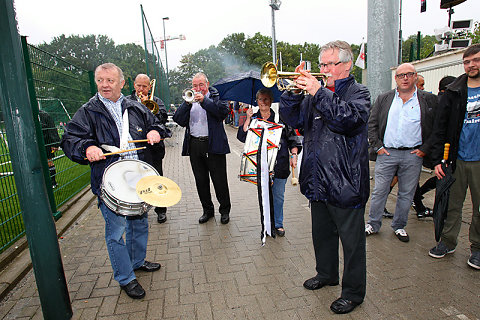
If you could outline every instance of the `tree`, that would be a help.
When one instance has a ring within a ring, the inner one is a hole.
[[[472,40],[472,44],[480,43],[480,22],[478,21],[477,20],[474,24],[474,29],[470,34],[469,32],[469,36]]]

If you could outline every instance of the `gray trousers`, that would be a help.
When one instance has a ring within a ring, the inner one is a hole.
[[[480,215],[479,211],[480,201],[480,161],[471,162],[467,162],[457,159],[456,164],[456,169],[453,175],[456,179],[450,189],[449,205],[443,231],[440,239],[446,244],[448,248],[455,248],[457,244],[457,240],[460,230],[462,222],[462,209],[466,196],[467,188],[470,188],[473,209],[472,216],[472,220],[469,229],[469,238],[471,245],[471,251],[480,251]]]
[[[391,226],[393,230],[402,229],[407,225],[408,215],[419,179],[421,171],[423,159],[415,154],[412,154],[413,149],[405,150],[401,150],[386,148],[390,155],[384,154],[377,156],[375,167],[375,185],[371,197],[370,204],[369,219],[368,223],[372,226],[375,232],[379,232],[382,222],[383,213],[389,192],[392,179],[397,173],[398,179],[398,193],[395,211]]]

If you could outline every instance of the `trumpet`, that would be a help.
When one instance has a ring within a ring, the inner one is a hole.
[[[285,90],[295,92],[304,91],[296,86],[295,81],[301,74],[294,72],[284,72],[278,71],[274,63],[270,62],[266,62],[262,67],[261,72],[261,81],[264,86],[268,88],[272,87],[276,83],[279,90],[284,91]],[[317,80],[321,82],[322,86],[325,86],[327,79],[330,75],[323,73],[311,73]],[[304,94],[308,94],[305,91]]]
[[[153,100],[155,87],[156,79],[152,79],[150,83],[151,88],[151,94],[149,98],[149,99],[142,101],[142,105],[143,103],[152,113],[156,115],[159,111],[159,107],[157,103]]]
[[[188,103],[196,102],[194,97],[196,92],[191,89],[185,89],[182,94],[182,99]]]

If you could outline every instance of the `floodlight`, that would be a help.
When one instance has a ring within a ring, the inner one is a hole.
[[[452,33],[449,27],[442,27],[444,28],[434,29],[434,31],[435,37],[437,41],[441,41],[451,36]]]

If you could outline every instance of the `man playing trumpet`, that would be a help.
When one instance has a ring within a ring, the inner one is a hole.
[[[192,78],[192,85],[193,101],[184,101],[174,114],[173,120],[181,126],[186,128],[182,152],[182,156],[189,156],[196,184],[197,190],[202,206],[203,214],[199,219],[199,223],[204,223],[214,216],[214,206],[211,199],[210,186],[210,178],[211,176],[217,199],[220,204],[219,211],[221,215],[221,223],[226,225],[229,221],[229,215],[231,207],[226,168],[226,154],[230,152],[229,146],[223,123],[229,112],[228,102],[220,100],[219,92],[214,88],[210,87],[206,74],[198,73]]]
[[[281,96],[280,113],[283,120],[294,128],[303,129],[304,135],[303,155],[299,180],[301,191],[310,201],[312,225],[312,236],[316,261],[316,275],[303,283],[304,287],[312,291],[327,285],[334,286],[339,284],[339,238],[341,239],[344,255],[344,268],[341,296],[330,305],[331,310],[336,313],[347,313],[363,302],[366,289],[366,257],[364,225],[365,206],[369,196],[369,166],[367,132],[370,104],[370,95],[367,87],[356,83],[354,77],[350,74],[353,64],[353,55],[349,44],[343,41],[334,41],[322,46],[319,59],[320,72],[330,74],[327,80],[327,87],[323,87],[315,77],[303,69],[304,62],[295,71],[301,75],[295,80],[298,88],[307,91],[308,95],[286,92]]]
[[[149,93],[152,89],[150,78],[145,74],[138,74],[135,79],[134,84],[134,90],[131,95],[127,96],[128,99],[143,103],[144,102],[151,99],[158,105],[158,111],[155,115],[158,120],[164,125],[167,123],[168,117],[165,106],[162,100],[155,96],[150,97]],[[153,145],[147,145],[146,156],[149,161],[162,177],[163,175],[162,161],[165,155],[165,146],[162,139],[160,142]],[[164,223],[167,219],[166,213],[168,208],[162,207],[157,207],[153,210],[157,213],[157,223]]]

